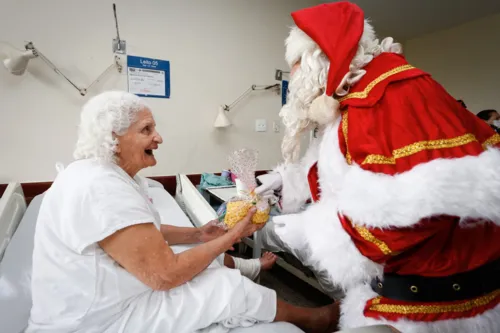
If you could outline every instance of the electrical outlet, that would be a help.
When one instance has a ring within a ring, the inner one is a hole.
[[[255,123],[255,131],[258,132],[266,132],[267,130],[267,124],[266,119],[257,119]]]
[[[273,123],[273,130],[275,133],[279,133],[280,131],[280,126],[279,122],[275,121]]]

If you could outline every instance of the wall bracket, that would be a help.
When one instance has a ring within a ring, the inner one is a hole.
[[[112,49],[113,53],[124,54],[126,54],[126,41],[124,40],[113,39],[112,44]]]

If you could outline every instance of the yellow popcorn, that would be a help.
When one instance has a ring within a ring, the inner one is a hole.
[[[237,196],[229,200],[220,207],[218,212],[219,220],[224,222],[227,228],[231,229],[240,221],[245,217],[250,209],[255,206],[257,209],[252,218],[252,223],[257,224],[262,224],[268,221],[271,208],[267,199],[263,199],[254,193],[257,183],[255,177],[255,171],[257,166],[258,156],[258,152],[253,149],[248,149],[244,148],[236,151],[228,156],[228,161],[231,167],[231,172],[237,177],[236,184]]]
[[[269,204],[265,201],[260,201],[255,204],[253,201],[247,200],[239,200],[235,201],[231,201],[227,202],[225,215],[224,222],[229,229],[233,228],[235,224],[242,220],[248,212],[254,205],[257,207],[257,211],[255,213],[252,218],[252,223],[257,224],[266,223],[269,218],[270,209]]]

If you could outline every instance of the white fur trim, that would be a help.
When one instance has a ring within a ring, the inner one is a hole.
[[[344,157],[339,148],[338,130],[341,120],[340,118],[333,124],[329,125],[326,127],[319,151],[318,170],[321,193],[321,200],[332,198],[336,200],[342,189],[343,178],[349,169]]]
[[[326,272],[332,282],[345,289],[370,280],[382,272],[382,266],[371,261],[362,255],[355,246],[350,237],[343,228],[337,216],[337,206],[335,197],[328,195],[323,197],[323,193],[321,199],[318,203],[313,204],[304,211],[298,214],[283,215],[272,218],[275,225],[275,232],[282,241],[290,247],[309,254],[304,263],[317,273]],[[338,136],[332,135],[338,130],[339,120],[326,130],[321,139],[320,158],[324,158],[324,142],[338,141]],[[331,183],[326,183],[320,172],[320,183],[323,191],[329,191],[334,188],[327,189]],[[330,169],[330,174],[334,174],[335,170]]]
[[[500,149],[489,149],[478,156],[470,156],[457,159],[440,159],[416,166],[410,171],[394,176],[381,175],[363,170],[358,166],[352,166],[345,175],[343,190],[339,194],[338,200],[341,211],[358,223],[364,224],[375,227],[405,227],[413,225],[423,218],[442,214],[462,217],[465,223],[467,218],[492,220],[495,224],[500,224],[500,174],[497,169],[500,164]]]
[[[290,67],[291,67],[300,60],[303,54],[307,52],[312,52],[318,49],[318,45],[305,33],[297,27],[292,27],[290,33],[285,42],[286,49],[285,56],[286,61]]]
[[[331,123],[335,120],[340,116],[339,107],[340,107],[340,103],[332,97],[323,94],[314,99],[308,111],[308,118],[318,124],[322,126]]]
[[[360,253],[338,219],[336,212],[336,206],[334,200],[321,200],[320,202],[313,204],[304,211],[298,214],[283,215],[274,217],[275,231],[276,235],[288,246],[303,253],[308,253],[301,258],[304,260],[303,264],[309,267],[318,274],[326,272],[330,281],[343,289],[347,289],[361,283],[369,281],[376,276],[380,275],[382,271],[382,266],[371,261]]]
[[[446,320],[435,322],[414,322],[406,320],[400,320],[397,322],[393,322],[382,319],[367,318],[362,314],[367,300],[377,296],[368,285],[360,285],[349,290],[341,304],[341,314],[340,325],[342,329],[355,328],[364,326],[385,324],[390,325],[405,333],[470,333],[474,332],[487,333],[497,333],[500,321],[500,305],[482,314],[475,317],[464,319]]]
[[[322,196],[335,198],[340,211],[359,224],[374,227],[407,227],[418,223],[422,218],[440,215],[460,216],[464,219],[486,219],[500,225],[500,174],[497,169],[500,164],[500,150],[491,148],[477,156],[470,156],[457,159],[440,159],[416,166],[409,171],[393,176],[375,173],[364,170],[356,165],[348,166],[339,148],[337,129],[331,127],[325,134],[320,150],[320,158],[318,164]]]

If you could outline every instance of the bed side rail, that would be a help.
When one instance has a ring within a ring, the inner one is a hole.
[[[176,177],[177,182],[175,200],[191,220],[195,227],[200,227],[212,220],[217,218],[217,214],[215,211],[206,200],[185,174],[178,174]]]
[[[8,185],[3,195],[0,199],[0,261],[2,258],[4,253],[22,218],[26,210],[26,202],[23,190],[20,183],[14,182],[8,183]]]

